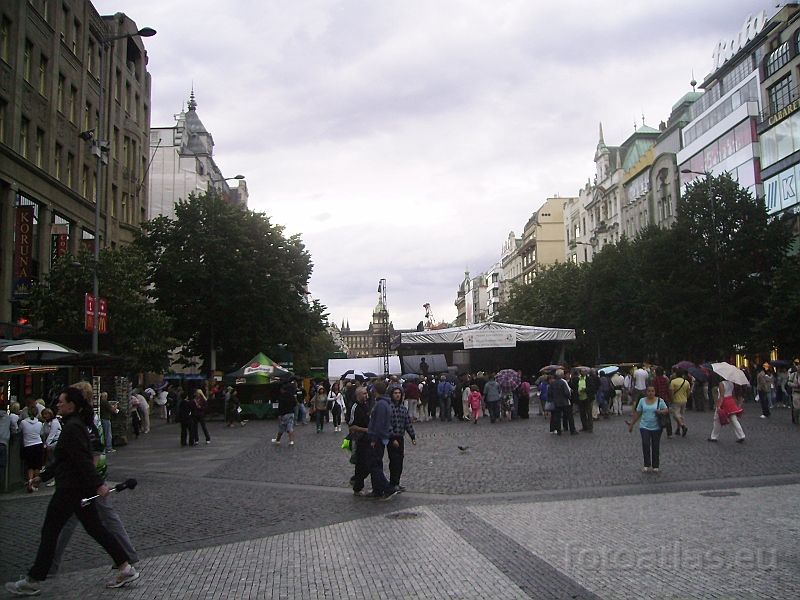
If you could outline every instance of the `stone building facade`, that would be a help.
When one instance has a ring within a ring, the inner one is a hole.
[[[186,200],[192,193],[199,195],[212,188],[230,203],[247,207],[248,195],[246,183],[240,179],[237,187],[230,186],[213,158],[214,141],[212,135],[208,132],[197,114],[197,104],[192,90],[186,109],[175,115],[176,124],[171,127],[152,127],[150,134],[150,147],[153,157],[150,173],[149,211],[152,216],[162,215],[171,218],[175,217],[175,205],[180,200]]]
[[[15,323],[19,317],[19,301],[25,298],[31,285],[48,271],[52,261],[65,252],[76,252],[81,245],[91,248],[97,235],[102,246],[130,244],[140,222],[147,218],[147,175],[151,88],[147,54],[142,39],[138,36],[109,42],[106,54],[103,136],[108,143],[100,197],[100,232],[94,232],[97,161],[88,132],[96,134],[99,115],[100,69],[100,41],[104,38],[138,31],[137,25],[125,15],[101,16],[88,0],[5,0],[0,6],[0,323]]]

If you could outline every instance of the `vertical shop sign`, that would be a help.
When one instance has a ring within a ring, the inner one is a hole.
[[[68,241],[68,225],[64,224],[53,224],[51,227],[51,265],[67,253]]]
[[[30,294],[33,277],[33,234],[34,206],[17,206],[15,216],[14,268],[13,273],[13,300],[26,299]]]

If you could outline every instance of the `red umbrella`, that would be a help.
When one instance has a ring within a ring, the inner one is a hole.
[[[511,391],[517,388],[521,382],[520,378],[517,372],[511,369],[506,369],[499,371],[496,375],[496,381],[504,391]]]
[[[682,361],[673,366],[675,367],[683,370],[687,370],[691,368],[696,368],[695,364],[689,361]]]

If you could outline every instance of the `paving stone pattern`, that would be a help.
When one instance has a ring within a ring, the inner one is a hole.
[[[787,411],[775,410],[771,419],[762,421],[751,404],[743,418],[748,444],[735,444],[728,427],[718,444],[707,443],[710,414],[688,414],[689,437],[662,441],[662,475],[642,474],[639,434],[628,434],[623,417],[595,423],[595,434],[553,436],[542,418],[496,424],[418,423],[418,447],[408,445],[403,482],[409,491],[386,503],[354,498],[346,483],[352,472],[348,453],[338,448],[344,435],[329,429],[318,435],[311,426],[297,428],[297,445],[272,445],[276,421],[254,422],[231,430],[219,422],[211,424],[212,444],[182,449],[178,444],[178,426],[155,421],[152,432],[109,456],[110,474],[114,481],[136,476],[140,485],[113,500],[142,558],[142,579],[127,590],[105,591],[101,586],[111,560],[81,529],[74,535],[60,577],[46,584],[45,598],[180,598],[349,597],[380,598],[557,597],[676,597],[799,597],[797,535],[797,492],[800,482],[799,428],[791,427]],[[714,548],[777,548],[777,569],[747,574],[754,583],[734,585],[738,576],[712,569],[655,570],[643,576],[625,569],[588,569],[581,562],[564,563],[564,549],[568,542],[585,563],[602,541],[610,548],[648,549],[677,540],[685,547]],[[0,496],[0,580],[12,580],[32,564],[49,493],[44,486],[39,493]],[[732,488],[739,496],[707,497],[698,492]],[[736,507],[726,522],[713,507]]]

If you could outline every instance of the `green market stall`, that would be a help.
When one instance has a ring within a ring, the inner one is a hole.
[[[242,418],[253,418],[261,419],[277,416],[277,399],[281,382],[290,378],[293,374],[285,369],[260,352],[250,361],[238,370],[224,376],[224,383],[235,387],[237,391],[240,405]]]

